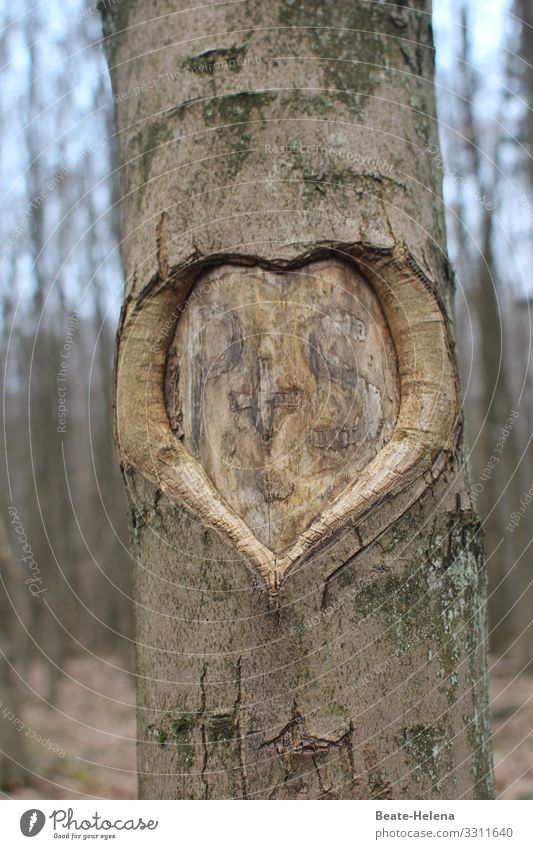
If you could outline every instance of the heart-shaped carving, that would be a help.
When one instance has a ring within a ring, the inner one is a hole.
[[[405,250],[380,251],[360,246],[356,262],[327,258],[265,269],[246,263],[222,263],[194,280],[174,274],[172,283],[133,301],[124,316],[117,370],[117,432],[123,463],[137,467],[208,525],[224,533],[274,592],[288,571],[345,524],[356,521],[430,465],[435,450],[446,448],[453,436],[458,397],[455,370],[443,311],[429,281]]]
[[[297,270],[282,272],[222,265],[209,271],[197,281],[176,329],[166,372],[166,400],[170,421],[178,423],[183,446],[199,463],[223,498],[265,546],[278,556],[288,549],[324,508],[354,481],[392,436],[399,409],[399,382],[395,352],[383,312],[375,294],[357,269],[325,259]]]

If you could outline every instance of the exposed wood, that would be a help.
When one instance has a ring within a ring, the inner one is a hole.
[[[143,295],[126,311],[119,360],[117,386],[117,432],[123,465],[136,467],[209,526],[226,535],[274,592],[292,568],[345,524],[379,507],[383,498],[401,490],[410,476],[421,476],[431,467],[434,454],[454,444],[457,421],[457,380],[450,352],[445,318],[431,284],[402,246],[388,254],[363,245],[343,249],[344,262],[332,258],[277,270],[221,265],[214,272],[200,273],[194,287],[175,270],[170,284]],[[349,434],[346,448],[330,447],[345,434]],[[275,329],[289,338],[275,344]],[[364,346],[365,354],[356,354],[355,346]],[[204,326],[210,329],[207,347]],[[306,292],[314,286],[312,300]]]
[[[220,266],[199,278],[178,321],[173,346],[175,364],[167,372],[167,407],[182,409],[183,447],[198,460],[223,498],[259,538],[276,556],[289,547],[318,514],[355,479],[391,437],[399,408],[399,388],[395,355],[387,325],[376,296],[355,268],[325,260],[279,274],[261,269]]]

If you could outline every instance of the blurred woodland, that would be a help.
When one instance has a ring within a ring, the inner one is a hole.
[[[0,788],[5,798],[126,797],[135,795],[135,698],[133,624],[124,494],[111,434],[114,338],[122,294],[117,177],[114,167],[113,103],[101,43],[101,27],[96,5],[77,0],[57,6],[22,3],[22,8],[5,4],[1,13],[0,180],[4,213],[0,221],[1,289],[4,439],[0,515]],[[533,7],[529,0],[491,2],[495,15],[484,13],[485,4],[471,0],[436,1],[437,81],[442,146],[426,150],[443,177],[450,255],[457,277],[456,320],[472,485],[484,524],[489,580],[489,617],[497,792],[507,798],[533,798],[533,594],[531,564],[533,497],[531,322],[533,247],[533,65]]]

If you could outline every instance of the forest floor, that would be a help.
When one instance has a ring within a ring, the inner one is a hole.
[[[29,727],[44,740],[45,744],[37,742],[35,734],[27,734],[27,748],[33,771],[30,784],[12,791],[9,798],[24,799],[82,799],[87,798],[136,799],[135,742],[135,684],[133,675],[125,669],[118,659],[85,657],[71,659],[66,665],[66,675],[60,683],[54,710],[37,697],[27,704],[24,711],[25,733]],[[491,666],[491,694],[497,798],[512,799],[533,799],[533,675],[520,673],[508,665],[492,661]],[[37,669],[32,672],[31,685],[38,694],[43,692],[42,670]],[[59,755],[46,747],[48,738],[51,746],[59,748]]]
[[[533,799],[533,675],[513,666],[492,660],[490,682],[496,793],[497,798],[510,799]]]

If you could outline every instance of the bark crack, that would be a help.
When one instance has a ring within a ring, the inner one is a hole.
[[[203,756],[201,774],[201,778],[204,785],[204,798],[209,799],[209,783],[206,777],[208,758],[207,726],[205,720],[207,705],[207,697],[205,684],[205,680],[207,673],[207,664],[204,664],[200,680],[201,704],[200,715],[202,719],[200,727],[201,735]]]
[[[160,280],[164,281],[168,280],[169,274],[169,266],[167,248],[167,224],[168,218],[167,214],[164,210],[161,214],[157,228],[156,238],[157,243],[158,272]]]
[[[234,706],[234,722],[238,737],[237,741],[239,762],[241,777],[241,786],[243,799],[248,797],[246,759],[243,716],[244,710],[242,703],[242,658],[240,655],[237,662],[237,694]]]

